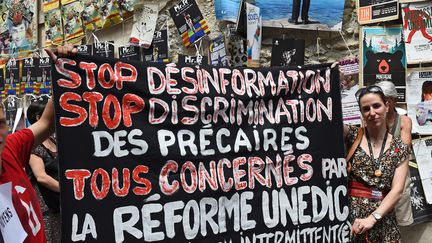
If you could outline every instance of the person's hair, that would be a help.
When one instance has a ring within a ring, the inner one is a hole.
[[[360,106],[360,102],[364,95],[372,93],[373,94],[375,94],[379,96],[384,104],[386,103],[385,95],[380,87],[376,85],[371,85],[366,87],[365,87],[358,90],[355,95],[358,103]]]
[[[432,81],[428,80],[430,81],[427,81],[423,82],[422,87],[422,94],[421,101],[424,101],[424,95],[427,94],[432,94]]]
[[[31,124],[35,123],[37,121],[37,117],[42,115],[43,112],[47,103],[47,100],[43,99],[44,100],[39,100],[32,103],[30,105],[27,110],[27,118]]]
[[[397,91],[395,86],[392,82],[388,81],[382,81],[376,84],[376,85],[380,87],[382,90],[385,96],[385,97],[390,98],[397,98]]]

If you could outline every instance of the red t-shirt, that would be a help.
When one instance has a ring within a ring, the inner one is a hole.
[[[24,242],[27,243],[42,243],[46,241],[43,224],[43,219],[41,209],[35,192],[24,169],[28,166],[29,159],[34,141],[34,136],[31,130],[27,129],[23,129],[11,135],[7,136],[4,149],[1,155],[2,163],[2,171],[0,175],[0,185],[5,183],[12,182],[12,202],[21,222],[22,226],[28,235]]]

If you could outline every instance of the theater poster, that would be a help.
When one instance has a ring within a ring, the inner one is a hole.
[[[166,63],[169,62],[168,51],[168,30],[166,26],[160,30],[156,31],[155,31],[152,43],[148,49],[142,49],[143,61],[152,62],[162,62]]]
[[[246,3],[247,27],[247,67],[260,67],[261,40],[262,42],[262,18],[260,12],[260,8],[252,4]]]
[[[225,37],[222,35],[211,41],[209,48],[209,50],[210,64],[214,66],[228,66],[228,61],[226,53],[225,41]]]
[[[148,49],[152,43],[153,37],[155,31],[159,10],[159,4],[151,3],[139,5],[134,9],[134,24],[133,24],[130,38],[130,42],[138,45],[142,45],[144,48]]]
[[[37,68],[39,63],[39,59],[37,58],[25,58],[27,59],[23,59],[22,64],[21,93],[28,94],[34,94],[35,88],[37,83],[36,68]]]
[[[35,49],[37,44],[37,21],[38,17],[37,4],[36,0],[17,1],[15,0],[8,0],[0,2],[0,7],[3,7],[1,21],[3,25],[0,29],[2,32],[0,38],[0,48],[2,54],[7,54],[11,57],[24,57],[28,55],[30,50]]]
[[[380,0],[376,1],[366,0],[359,0],[355,2],[357,2],[357,6],[358,20],[359,24],[367,24],[395,20],[399,18],[399,4],[398,0]]]
[[[406,51],[407,63],[410,64],[417,64],[431,62],[432,60],[432,1],[422,1],[424,2],[406,3],[401,4],[404,33],[404,38]]]
[[[287,39],[273,38],[272,52],[271,61],[271,66],[285,66],[304,65],[305,41],[300,39]]]
[[[170,14],[177,28],[182,41],[186,48],[193,45],[206,35],[210,33],[210,29],[199,8],[195,0],[181,0],[175,5],[169,9]]]
[[[432,204],[432,162],[431,164],[432,156],[432,137],[425,137],[427,138],[418,139],[413,141],[413,150],[415,154],[420,176],[425,198],[427,204]]]
[[[253,4],[261,9],[264,27],[305,29],[312,30],[339,31],[342,26],[344,8],[345,0],[324,0],[310,1],[310,6],[308,11],[308,17],[309,23],[303,25],[301,15],[300,13],[298,17],[298,24],[289,23],[288,20],[293,17],[293,1],[289,0],[256,0],[254,1],[245,1],[248,2],[256,2]],[[216,18],[219,20],[224,20],[236,22],[240,6],[240,0],[215,0],[215,8]]]
[[[362,27],[360,31],[360,84],[364,86],[370,85],[382,81],[388,81],[393,82],[396,87],[398,94],[398,102],[405,102],[405,81],[406,69],[405,44],[403,40],[403,27],[399,25],[398,26],[380,27],[381,26],[367,27]]]
[[[83,24],[80,13],[83,11],[83,7],[80,1],[70,1],[62,0],[69,3],[62,5],[62,12],[64,35],[64,39],[69,43],[73,44],[79,42],[84,36],[84,31]]]
[[[406,97],[407,99],[408,116],[412,119],[412,132],[417,133],[421,135],[432,135],[432,68],[428,68],[416,69],[408,69],[406,81],[407,87]]]
[[[340,85],[342,104],[343,119],[344,123],[349,124],[356,125],[360,125],[362,120],[360,110],[355,95],[359,88],[359,58],[347,58],[339,61],[339,70],[343,73],[343,77],[340,81]]]

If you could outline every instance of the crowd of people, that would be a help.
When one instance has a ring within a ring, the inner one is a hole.
[[[346,144],[348,167],[351,233],[353,242],[401,242],[399,226],[412,223],[412,215],[409,211],[408,161],[411,149],[411,120],[406,116],[398,115],[395,109],[397,93],[393,84],[389,82],[380,83],[360,89],[356,94],[357,99],[363,119],[363,127],[344,125],[344,137]],[[0,162],[0,190],[10,190],[10,198],[5,203],[19,219],[23,228],[21,232],[4,232],[0,240],[8,243],[13,237],[22,237],[16,241],[33,242],[60,242],[60,210],[57,150],[54,135],[54,109],[52,101],[41,100],[32,104],[28,110],[29,122],[33,124],[28,128],[9,135],[4,111],[0,108],[0,151],[2,158]],[[67,45],[58,48],[57,56],[50,50],[46,50],[55,64],[58,56],[74,55],[77,51],[73,46]],[[399,201],[400,210],[394,210]]]

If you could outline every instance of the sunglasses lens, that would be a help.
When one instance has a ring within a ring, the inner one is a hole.
[[[367,86],[369,87],[359,89],[355,94],[357,101],[364,95],[368,93],[381,93],[383,92],[381,88],[379,86],[373,85],[371,86]]]

